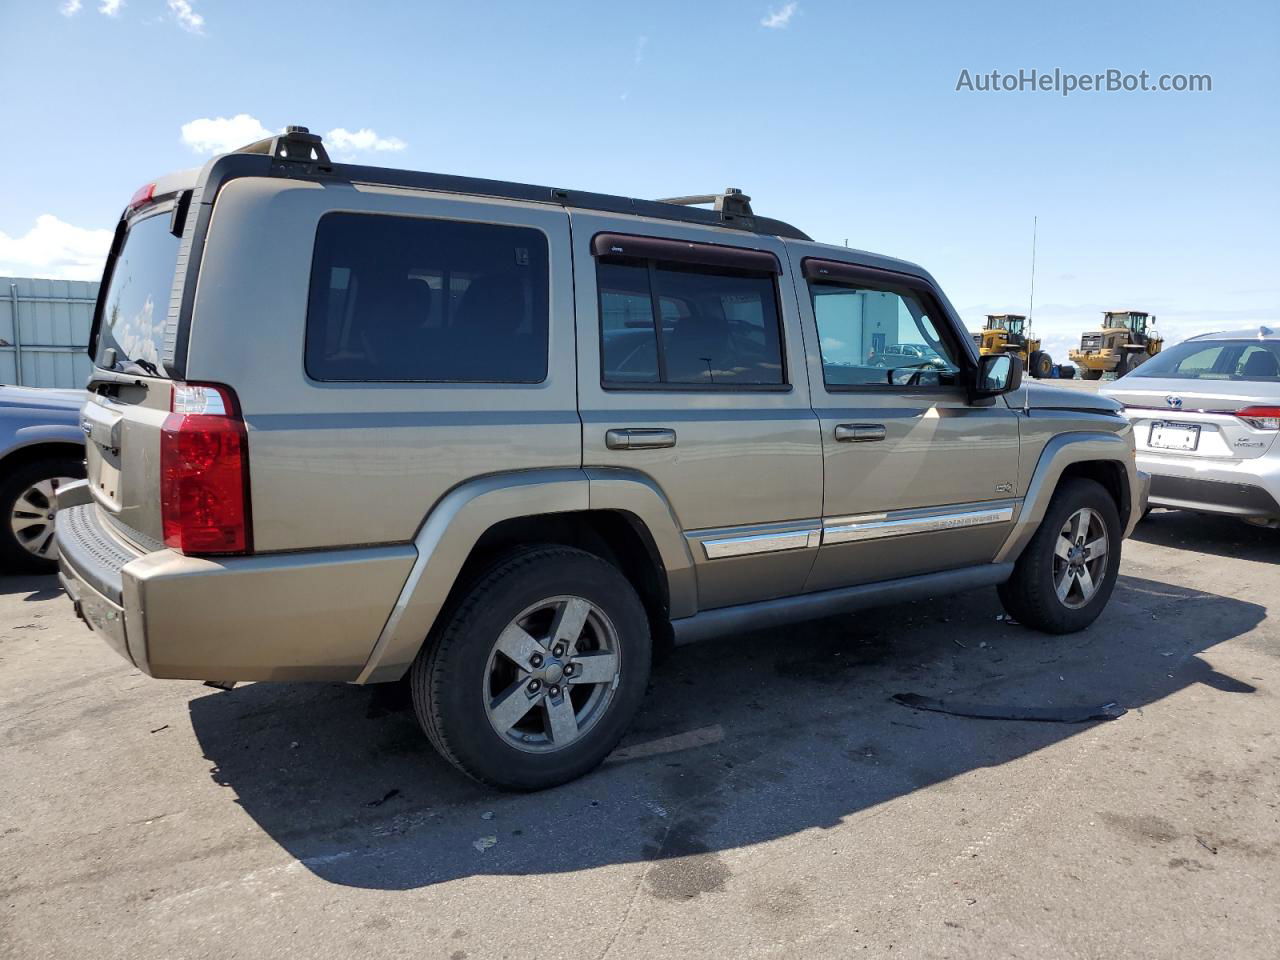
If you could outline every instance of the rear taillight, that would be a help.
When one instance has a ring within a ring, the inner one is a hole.
[[[1272,431],[1280,430],[1280,406],[1252,406],[1236,411],[1235,416],[1244,421],[1256,429]]]
[[[162,427],[160,453],[160,494],[164,544],[187,554],[233,554],[250,552],[247,432],[233,392],[223,385],[174,383],[171,410]]]

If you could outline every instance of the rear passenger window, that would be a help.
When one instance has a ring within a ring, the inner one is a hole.
[[[340,381],[539,382],[546,378],[548,347],[548,248],[544,234],[532,228],[365,214],[333,213],[322,216],[317,230],[307,319],[306,371],[315,380]]]
[[[607,386],[662,384],[720,387],[781,385],[785,384],[774,275],[719,267],[655,261],[616,261],[598,260],[603,379]]]
[[[782,369],[782,348],[773,275],[758,275],[692,265],[601,261],[596,274],[600,290],[600,329],[605,383],[619,388],[629,384],[694,384],[709,387],[759,387],[786,383]],[[658,309],[654,310],[653,296],[658,297]]]

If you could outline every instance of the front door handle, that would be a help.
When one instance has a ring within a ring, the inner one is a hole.
[[[886,430],[884,424],[840,424],[835,427],[834,435],[837,442],[867,442],[884,440],[886,436]]]
[[[628,428],[626,429],[610,429],[606,431],[605,440],[607,448],[614,450],[630,450],[668,448],[676,445],[676,431],[668,428]]]

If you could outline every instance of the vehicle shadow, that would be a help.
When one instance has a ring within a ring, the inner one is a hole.
[[[641,860],[672,861],[647,876],[657,895],[680,899],[718,888],[729,874],[719,852],[838,823],[852,814],[973,770],[1009,762],[1090,729],[1092,725],[981,720],[913,710],[889,700],[900,691],[996,705],[1066,706],[1118,702],[1132,711],[1114,723],[1135,723],[1138,709],[1198,682],[1234,693],[1253,693],[1251,685],[1217,673],[1197,654],[1250,630],[1266,617],[1263,606],[1123,575],[1109,609],[1088,632],[1051,638],[1002,621],[994,590],[938,602],[913,603],[682,649],[654,670],[651,693],[621,751],[596,772],[572,784],[537,794],[501,794],[472,783],[435,755],[408,709],[396,706],[388,689],[258,684],[198,697],[189,704],[191,720],[216,782],[232,790],[246,813],[306,868],[331,883],[378,889],[410,889],[477,874],[545,874]]]
[[[1131,538],[1152,545],[1192,551],[1203,554],[1275,563],[1280,563],[1280,529],[1263,528],[1232,517],[1196,513],[1184,511],[1156,509],[1136,526]]]
[[[46,600],[59,595],[62,591],[56,575],[2,575],[0,579],[0,597],[16,594],[27,594],[22,599],[26,601],[37,601]]]

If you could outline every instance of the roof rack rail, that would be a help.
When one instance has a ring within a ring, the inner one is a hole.
[[[278,160],[287,160],[296,162],[329,164],[330,160],[322,142],[322,137],[311,133],[306,126],[291,125],[286,127],[282,134],[257,141],[232,151],[236,153],[264,154]]]
[[[695,195],[661,199],[657,202],[683,206],[693,206],[707,204],[712,204],[715,211],[723,215],[736,216],[754,216],[750,205],[751,197],[744,194],[742,190],[734,187],[727,187],[721,194]]]
[[[753,214],[749,197],[735,187],[718,194],[658,201],[497,180],[352,164],[331,162],[320,137],[302,126],[289,126],[282,134],[246,145],[221,158],[209,175],[212,198],[225,180],[239,176],[270,175],[416,189],[532,202],[556,204],[562,207],[729,228],[740,231],[808,241],[812,238],[789,223]],[[258,173],[245,155],[265,155],[271,159],[270,169]],[[712,204],[714,209],[704,209],[698,204]]]

